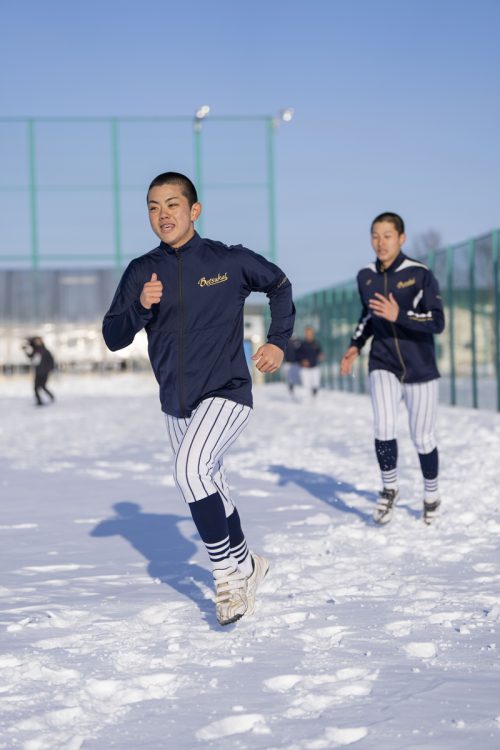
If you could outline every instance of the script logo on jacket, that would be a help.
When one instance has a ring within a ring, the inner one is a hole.
[[[399,289],[407,288],[416,284],[416,279],[414,278],[410,278],[409,280],[397,282],[396,287]]]
[[[228,280],[228,275],[226,271],[224,274],[218,273],[217,277],[209,278],[204,277],[200,278],[197,283],[200,287],[211,286],[217,284],[222,283]]]

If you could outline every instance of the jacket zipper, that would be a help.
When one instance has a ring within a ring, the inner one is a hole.
[[[182,265],[183,259],[181,254],[175,249],[175,253],[178,263],[178,275],[179,297],[179,335],[178,339],[179,345],[179,364],[178,368],[179,384],[179,401],[181,412],[184,413],[184,357],[184,321],[183,298],[183,270]]]
[[[390,322],[392,329],[397,353],[402,369],[402,374],[400,378],[400,382],[404,382],[406,372],[406,368],[402,356],[397,335],[396,328],[393,322],[391,320]],[[388,297],[388,288],[387,273],[388,272],[384,271],[384,284],[385,296]]]

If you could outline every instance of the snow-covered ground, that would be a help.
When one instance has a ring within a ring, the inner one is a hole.
[[[421,479],[402,413],[400,451],[402,501],[391,525],[378,529],[370,519],[379,482],[372,446],[370,405],[366,396],[322,391],[315,404],[304,394],[293,404],[281,384],[256,389],[256,408],[250,423],[226,461],[249,543],[270,558],[271,570],[260,591],[256,614],[224,629],[216,625],[210,574],[192,523],[170,477],[172,465],[152,375],[68,376],[52,382],[58,398],[55,406],[37,409],[32,405],[29,379],[0,380],[1,507],[0,664],[1,748],[32,750],[148,750],[208,748],[219,750],[321,750],[353,745],[361,750],[468,750],[500,747],[500,675],[498,633],[500,626],[500,415],[442,407],[439,424],[444,509],[439,523],[428,529],[420,519]]]

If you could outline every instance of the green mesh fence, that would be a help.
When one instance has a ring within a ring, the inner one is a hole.
[[[228,244],[239,242],[257,250],[271,259],[276,257],[275,184],[274,175],[274,134],[280,117],[260,116],[210,116],[202,121],[195,117],[23,118],[0,118],[0,192],[2,203],[2,220],[0,224],[0,268],[32,269],[82,266],[122,268],[130,259],[154,246],[145,208],[147,184],[160,172],[173,170],[188,174],[196,183],[204,209],[197,225],[201,234],[216,239],[223,237]]]

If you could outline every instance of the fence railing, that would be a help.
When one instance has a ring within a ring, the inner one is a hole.
[[[500,410],[500,343],[499,330],[500,314],[499,229],[468,241],[432,252],[421,260],[431,267],[439,282],[444,303],[446,319],[446,330],[435,338],[438,365],[441,375],[440,387],[442,400],[452,405]],[[295,329],[299,338],[305,325],[313,325],[324,350],[323,383],[325,387],[341,390],[366,392],[367,350],[358,360],[353,377],[340,377],[339,362],[349,342],[360,314],[360,303],[355,280],[305,295],[296,300],[297,316]]]

